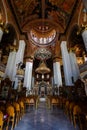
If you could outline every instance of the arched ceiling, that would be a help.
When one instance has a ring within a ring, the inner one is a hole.
[[[44,47],[48,50],[53,54],[53,57],[50,58],[46,61],[51,70],[52,70],[52,64],[54,59],[58,58],[58,60],[61,59],[60,52],[60,45],[59,41],[61,37],[61,36],[65,36],[69,27],[70,27],[71,22],[73,23],[75,22],[72,22],[74,14],[75,14],[76,10],[79,5],[81,1],[82,0],[5,0],[6,4],[7,4],[7,8],[9,8],[13,16],[20,33],[20,34],[24,34],[26,37],[27,44],[26,47],[26,52],[25,57],[30,57],[31,59],[33,55],[36,50],[41,47],[43,48]],[[43,43],[40,47],[38,44],[31,44],[32,41],[30,41],[30,33],[32,29],[33,31],[35,36],[39,37],[44,38],[45,35],[47,39],[48,38],[50,33],[50,37],[54,29],[57,33],[56,38],[56,43],[54,39],[55,44],[47,44],[45,47]],[[77,36],[78,27],[76,26],[74,26],[69,34],[69,38],[70,47],[78,47],[81,44],[80,50],[82,47],[83,41],[81,35]],[[34,62],[34,70],[39,64],[39,59],[35,57]],[[12,35],[10,33],[3,36],[9,36],[11,39],[11,41],[8,37],[8,44],[10,40],[11,42],[12,41],[14,30],[11,32],[13,32]],[[4,42],[7,37],[4,39],[2,39],[3,44]],[[81,51],[80,55],[82,53]],[[8,35],[10,34],[11,36]],[[78,46],[76,46],[77,44]]]
[[[64,33],[66,30],[69,24],[69,23],[71,20],[73,13],[74,12],[76,7],[78,3],[78,0],[7,0],[13,13],[13,14],[18,25],[21,30],[21,31],[25,32],[25,27],[27,26],[28,28],[28,24],[37,19],[47,19],[51,21],[56,23],[59,27],[60,28],[59,33]]]
[[[49,34],[51,33],[48,33],[51,28],[55,29],[57,32],[57,37],[56,41],[58,41],[62,35],[65,35],[72,20],[74,14],[80,2],[79,0],[7,0],[7,2],[11,11],[13,16],[14,16],[15,20],[21,34],[25,34],[27,41],[28,41],[27,48],[31,47],[31,52],[27,51],[27,53],[28,57],[31,53],[32,54],[35,49],[35,46],[31,45],[30,44],[30,39],[29,34],[30,36],[30,30],[33,29],[40,28],[41,25],[43,29],[44,26],[48,26],[48,28],[49,28],[47,33]],[[55,45],[53,46],[49,44],[48,46],[50,46],[52,53],[55,54],[55,52],[54,52],[56,47]],[[41,33],[43,32],[41,29]],[[40,31],[40,29],[37,30]],[[59,46],[59,45],[60,44],[56,45]],[[38,36],[39,38],[39,33]],[[45,32],[43,33],[45,34]],[[54,40],[53,42],[55,42]],[[58,51],[60,51],[59,49]],[[43,45],[42,46],[43,48]]]

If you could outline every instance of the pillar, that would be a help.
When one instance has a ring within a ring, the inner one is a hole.
[[[79,78],[80,74],[79,68],[77,63],[76,56],[74,52],[71,52],[69,53],[70,57],[71,68],[72,70],[73,82],[74,82]]]
[[[26,90],[31,90],[32,77],[32,74],[33,62],[28,62],[30,61],[26,62],[25,74],[24,79],[24,85],[22,85],[28,89]]]
[[[62,80],[60,67],[60,62],[54,62],[53,65],[54,77],[54,84],[57,84],[58,88],[60,86],[62,86]]]
[[[5,78],[8,76],[9,77],[12,82],[14,77],[13,78],[14,73],[13,75],[14,71],[15,63],[16,55],[16,51],[11,51],[13,52],[10,52],[7,63],[4,77]]]
[[[64,73],[65,81],[65,85],[68,86],[72,86],[73,85],[72,80],[72,72],[71,67],[70,60],[67,48],[67,47],[66,43],[67,45],[66,41],[62,41],[61,44],[61,50],[63,63]]]
[[[19,43],[19,48],[16,55],[15,63],[13,64],[15,64],[14,67],[14,74],[13,72],[14,82],[16,79],[15,78],[18,66],[18,65],[21,61],[23,63],[24,54],[25,48],[25,41],[24,40],[20,40]]]
[[[21,61],[23,63],[24,54],[25,48],[25,41],[24,40],[20,40],[19,43],[19,48],[17,54],[16,60],[16,64],[20,63]]]
[[[0,42],[1,42],[3,34],[3,31],[0,27]]]

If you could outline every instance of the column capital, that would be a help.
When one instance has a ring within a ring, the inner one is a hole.
[[[34,57],[32,56],[28,56],[24,58],[26,61],[27,62],[32,62],[33,64],[33,61]]]
[[[61,57],[57,55],[54,55],[53,58],[53,62],[60,62]]]

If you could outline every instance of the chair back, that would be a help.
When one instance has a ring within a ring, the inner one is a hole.
[[[14,107],[11,105],[9,105],[6,109],[7,112],[10,117],[13,117],[15,114]]]
[[[70,111],[72,111],[74,106],[75,106],[75,103],[73,102],[71,102],[69,106]]]
[[[24,108],[24,104],[23,101],[19,101],[19,104],[21,108]]]
[[[76,105],[75,105],[73,109],[73,115],[79,115],[81,113],[81,109],[80,106]]]
[[[3,116],[4,118],[2,111],[0,111],[0,127],[1,129],[0,130],[2,130],[3,124]]]
[[[16,111],[20,111],[20,105],[16,102],[14,102],[13,105],[14,106]]]

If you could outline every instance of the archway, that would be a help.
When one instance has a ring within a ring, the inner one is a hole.
[[[38,91],[39,95],[42,97],[46,96],[48,94],[48,90],[49,86],[45,81],[41,81],[38,85],[39,90]]]

